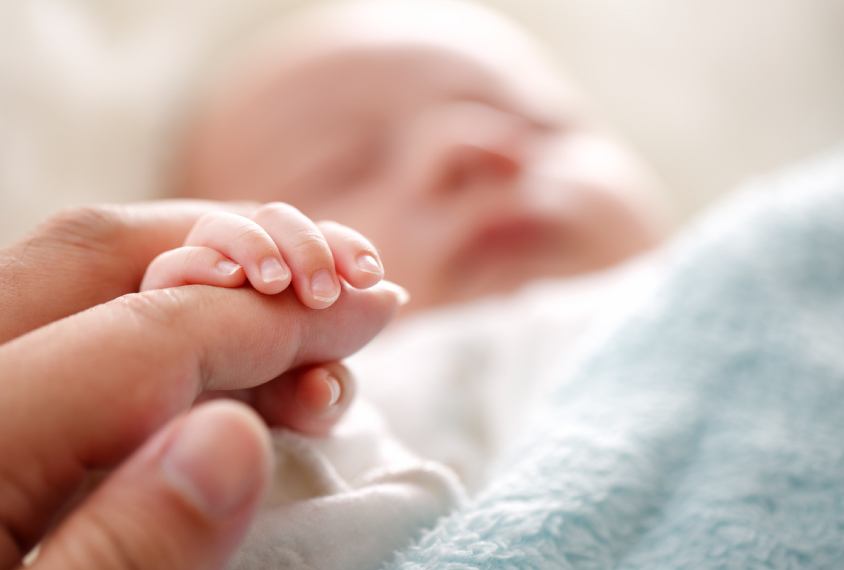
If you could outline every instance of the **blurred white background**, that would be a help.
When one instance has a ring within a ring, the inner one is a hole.
[[[557,60],[575,75],[619,129],[648,158],[667,183],[684,218],[749,177],[816,152],[844,139],[844,1],[830,0],[486,0],[536,33],[551,49]],[[203,78],[235,43],[271,20],[314,0],[4,0],[0,5],[0,245],[18,237],[49,214],[66,205],[106,201],[129,201],[159,196],[166,185],[172,144]]]

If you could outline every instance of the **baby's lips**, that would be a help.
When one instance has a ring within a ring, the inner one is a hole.
[[[410,301],[410,293],[403,287],[393,282],[385,280],[382,280],[369,289],[376,289],[380,288],[389,291],[395,295],[399,306],[404,306]]]

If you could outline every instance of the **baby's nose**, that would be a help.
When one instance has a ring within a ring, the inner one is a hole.
[[[441,106],[421,117],[418,125],[415,157],[417,174],[416,184],[420,184],[422,191],[437,194],[449,194],[479,187],[495,186],[515,179],[521,174],[524,164],[525,146],[529,131],[527,122],[520,117],[481,103],[469,102],[459,102]]]

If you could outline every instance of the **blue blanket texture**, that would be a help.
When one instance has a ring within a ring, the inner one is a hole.
[[[386,566],[392,569],[431,568],[455,569],[670,569],[844,568],[844,147],[811,164],[788,171],[741,194],[686,232],[672,247],[673,263],[657,294],[631,316],[579,367],[574,380],[554,386],[511,452],[503,458],[486,488],[469,505],[445,518]]]

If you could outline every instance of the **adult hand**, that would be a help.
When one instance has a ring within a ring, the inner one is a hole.
[[[270,381],[305,364],[335,360],[356,350],[384,326],[396,309],[396,295],[387,289],[346,290],[332,307],[317,311],[303,307],[291,292],[269,297],[247,288],[229,289],[195,286],[135,293],[147,264],[160,252],[180,245],[196,218],[219,205],[204,203],[162,203],[137,206],[77,210],[58,217],[0,255],[0,379],[3,396],[0,409],[0,568],[10,568],[53,527],[33,566],[48,568],[216,568],[222,566],[239,541],[268,481],[271,457],[266,430],[257,416],[242,404],[213,402],[187,410],[201,391],[250,388]],[[58,522],[58,518],[82,486],[89,470],[118,467],[90,497]]]

